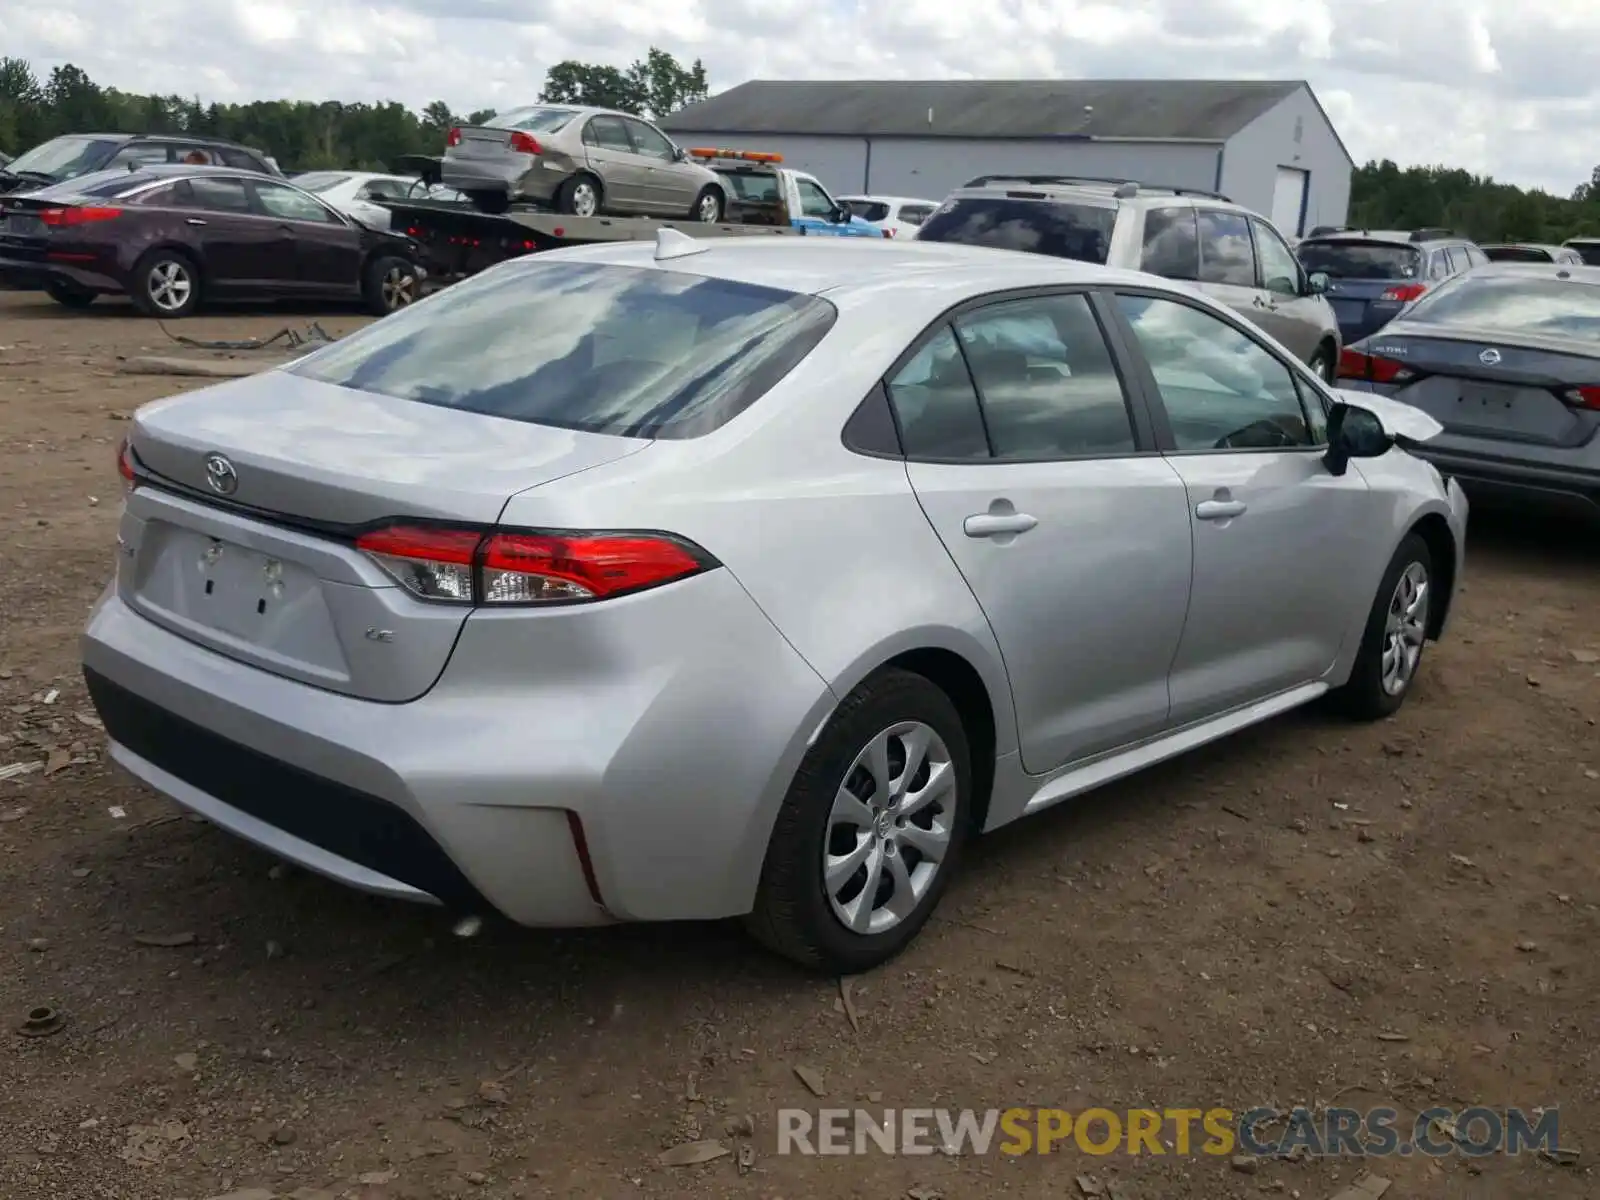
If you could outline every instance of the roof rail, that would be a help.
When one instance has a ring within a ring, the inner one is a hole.
[[[1311,237],[1320,237],[1340,233],[1354,231],[1354,227],[1343,225],[1320,225],[1312,228],[1306,236]]]
[[[1411,233],[1408,240],[1412,242],[1420,242],[1445,238],[1451,238],[1459,236],[1453,230],[1441,227],[1426,227],[1415,230]]]
[[[980,176],[966,182],[963,187],[974,188],[985,187],[994,183],[1013,182],[1037,186],[1054,184],[1073,185],[1089,184],[1113,187],[1119,197],[1131,197],[1141,191],[1147,191],[1177,195],[1206,197],[1232,203],[1231,198],[1218,192],[1201,189],[1145,183],[1137,180],[1122,178],[1064,175],[1032,175],[1001,173]]]

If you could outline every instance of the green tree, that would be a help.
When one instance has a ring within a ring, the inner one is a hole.
[[[698,59],[686,67],[667,51],[652,46],[644,58],[623,69],[607,64],[588,64],[573,60],[560,61],[547,72],[541,102],[589,105],[659,118],[710,95],[704,63]]]

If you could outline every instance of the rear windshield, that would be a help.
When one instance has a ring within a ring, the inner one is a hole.
[[[1564,243],[1568,248],[1576,251],[1587,265],[1600,265],[1600,241],[1574,241]]]
[[[1493,328],[1498,335],[1519,333],[1600,341],[1600,286],[1572,280],[1562,280],[1538,274],[1530,276],[1486,275],[1467,273],[1419,299],[1405,312],[1405,321],[1453,327]]]
[[[1482,252],[1491,262],[1513,262],[1548,263],[1554,261],[1551,252],[1537,247],[1509,245],[1481,247]]]
[[[965,244],[1037,253],[1099,264],[1106,262],[1117,212],[1116,208],[999,196],[973,196],[947,201],[919,228],[916,240]]]
[[[838,311],[823,299],[765,287],[655,269],[581,263],[529,264],[484,273],[384,319],[289,368],[295,374],[335,385],[529,423],[622,436],[679,439],[708,433],[748,407],[798,365],[833,325]]]
[[[43,143],[17,157],[6,168],[14,173],[33,172],[63,179],[87,173],[103,162],[120,143],[114,140],[79,136],[62,136]]]
[[[554,132],[569,122],[577,114],[574,109],[538,106],[517,108],[495,115],[483,122],[483,127],[540,132]]]
[[[1422,260],[1420,251],[1414,247],[1400,244],[1349,240],[1331,241],[1302,241],[1297,248],[1298,257],[1309,273],[1324,273],[1333,278],[1353,280],[1380,280],[1411,279],[1420,276]]]
[[[840,197],[841,202],[849,204],[853,215],[860,217],[868,222],[877,223],[886,220],[890,214],[890,206],[880,201],[872,201],[860,198]]]
[[[323,192],[340,184],[349,179],[350,175],[331,172],[313,172],[292,177],[291,182],[305,190],[313,192]]]

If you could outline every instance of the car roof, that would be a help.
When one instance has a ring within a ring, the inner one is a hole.
[[[941,202],[924,198],[862,192],[838,193],[837,198],[847,200],[861,200],[867,202],[895,204],[899,205],[912,204],[926,204],[937,205]]]
[[[953,199],[1000,195],[1026,190],[1025,199],[1095,204],[1108,207],[1188,205],[1231,210],[1259,215],[1219,193],[1204,190],[1145,183],[1131,180],[1029,176],[1020,173],[1014,176],[995,174],[981,177],[985,182],[967,185],[953,190],[947,199]],[[1131,187],[1135,190],[1120,196],[1119,191]]]
[[[1522,249],[1534,249],[1553,253],[1567,248],[1556,244],[1529,242],[1495,242],[1495,243],[1481,243],[1479,248],[1484,250],[1509,248]]]
[[[1492,261],[1464,273],[1462,277],[1476,279],[1507,276],[1511,277],[1522,276],[1559,279],[1600,286],[1600,266],[1591,266],[1572,263],[1518,262],[1498,262]]]
[[[1376,229],[1349,229],[1305,238],[1302,242],[1378,242],[1409,245],[1416,247],[1440,245],[1471,244],[1471,239],[1462,235],[1450,234],[1414,239],[1413,231]]]
[[[918,292],[940,296],[950,305],[983,294],[1015,288],[1085,284],[1155,285],[1174,290],[1174,285],[1141,273],[1040,254],[951,243],[853,239],[745,236],[704,240],[698,252],[656,262],[654,241],[628,242],[569,248],[512,261],[525,269],[558,259],[661,269],[843,300],[861,294],[880,294],[885,285],[915,279]]]

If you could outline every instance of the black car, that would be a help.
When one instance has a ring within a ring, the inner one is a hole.
[[[147,135],[118,133],[65,134],[40,144],[0,166],[0,194],[36,189],[112,168],[135,169],[149,165],[178,164],[221,166],[281,177],[281,172],[273,160],[258,150],[228,141],[188,135]]]
[[[281,178],[224,168],[164,165],[105,171],[32,192],[0,196],[0,282],[19,287],[40,287],[64,307],[84,308],[102,294],[125,294],[148,315],[166,318],[184,317],[210,299],[360,301],[380,315],[415,301],[424,275],[415,243],[408,238],[366,226]]]

